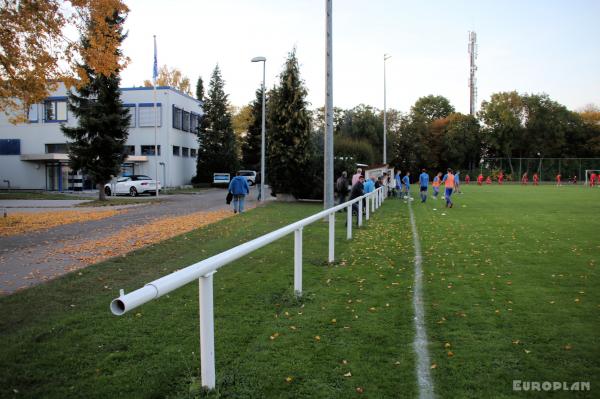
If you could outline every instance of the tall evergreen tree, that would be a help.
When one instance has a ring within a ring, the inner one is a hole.
[[[268,180],[273,192],[278,193],[289,193],[298,198],[304,195],[314,184],[315,177],[311,170],[311,158],[314,154],[311,141],[310,118],[305,98],[308,93],[301,78],[295,48],[289,54],[283,71],[280,76],[279,85],[273,89],[269,99],[269,107],[268,119],[269,123],[268,138]]]
[[[202,77],[199,77],[196,86],[196,99],[200,101],[204,101],[204,86]]]
[[[239,162],[237,154],[237,142],[233,129],[228,104],[228,96],[224,91],[224,82],[222,78],[220,69],[217,64],[214,70],[209,83],[209,90],[204,102],[204,113],[199,130],[199,144],[196,181],[210,182],[214,172],[235,172],[239,167]]]
[[[251,108],[252,118],[251,122],[247,130],[246,135],[242,144],[242,163],[245,167],[250,168],[255,170],[259,170],[260,166],[261,153],[262,133],[262,98],[263,94],[262,87],[256,91],[256,99],[250,104]]]
[[[84,71],[87,78],[77,92],[69,91],[69,110],[78,118],[78,126],[70,128],[65,126],[60,127],[65,135],[73,141],[69,143],[69,153],[72,170],[80,170],[89,175],[96,184],[99,190],[99,199],[104,201],[105,197],[103,186],[114,176],[118,175],[124,156],[124,145],[128,136],[128,129],[131,116],[121,101],[119,88],[120,80],[120,66],[108,75],[99,73],[85,61],[80,67]],[[112,29],[112,33],[120,38],[119,44],[127,37],[122,32],[126,15],[116,9],[112,16],[106,18],[107,25]],[[93,45],[88,36],[83,36],[81,40],[84,48],[89,48]],[[89,32],[94,32],[94,19],[90,17]],[[121,56],[121,50],[117,47],[106,51],[114,51],[116,55]]]

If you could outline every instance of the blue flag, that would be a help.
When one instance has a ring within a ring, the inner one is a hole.
[[[158,75],[157,56],[156,37],[155,35],[154,38],[154,52],[153,71],[153,79],[155,86],[157,81]]]

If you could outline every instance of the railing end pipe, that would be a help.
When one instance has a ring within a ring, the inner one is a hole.
[[[123,315],[126,311],[125,303],[119,298],[117,298],[112,301],[110,305],[110,309],[113,314],[117,316],[119,316]]]

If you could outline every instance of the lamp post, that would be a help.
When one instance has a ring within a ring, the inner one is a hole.
[[[383,164],[387,164],[387,118],[386,95],[386,60],[392,57],[388,54],[384,54],[383,58],[384,64],[384,110],[383,133]]]
[[[261,138],[261,167],[260,174],[261,172],[260,195],[261,201],[265,201],[264,185],[266,180],[265,171],[265,134],[266,130],[265,117],[265,80],[266,58],[261,56],[256,57],[252,58],[251,62],[263,62],[263,70],[262,93],[262,115]]]

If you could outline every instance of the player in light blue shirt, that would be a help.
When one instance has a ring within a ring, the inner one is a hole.
[[[426,172],[426,168],[423,168],[421,173],[419,177],[420,191],[421,202],[424,203],[426,202],[428,189],[429,176]]]
[[[409,175],[410,177],[410,172],[406,172],[406,174],[403,178],[402,180],[404,189],[406,190],[405,197],[406,199],[410,199],[410,180]]]

